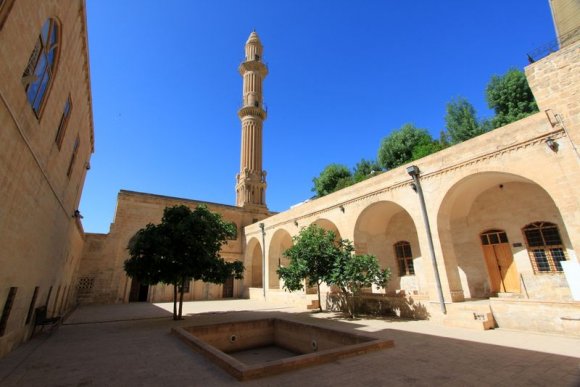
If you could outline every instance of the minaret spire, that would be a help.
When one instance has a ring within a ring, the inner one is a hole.
[[[266,192],[266,173],[262,168],[262,127],[267,115],[266,110],[263,104],[262,87],[263,79],[268,75],[268,68],[262,61],[263,47],[255,29],[250,35],[245,45],[245,60],[239,65],[239,71],[243,79],[243,93],[242,106],[238,112],[242,128],[241,151],[240,172],[236,177],[236,205],[240,207],[251,207],[267,209],[265,196]]]

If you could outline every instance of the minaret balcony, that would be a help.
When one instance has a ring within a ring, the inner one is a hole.
[[[253,105],[243,104],[240,107],[238,111],[238,115],[240,119],[246,116],[255,116],[259,117],[263,120],[265,120],[267,116],[267,112],[268,110],[266,105],[262,103],[262,104],[256,103],[257,106]]]
[[[263,79],[269,72],[267,64],[259,60],[249,60],[247,61],[242,61],[239,66],[239,71],[242,76],[247,72],[253,71],[255,72],[259,72]]]

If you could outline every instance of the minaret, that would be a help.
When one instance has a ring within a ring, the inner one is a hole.
[[[242,106],[238,112],[242,128],[241,151],[240,171],[236,178],[236,205],[240,207],[251,207],[267,210],[265,197],[266,185],[266,173],[262,168],[262,126],[267,114],[263,104],[262,83],[268,72],[267,66],[262,61],[263,47],[255,30],[250,35],[245,46],[245,60],[239,65],[239,71],[243,78],[243,95]]]

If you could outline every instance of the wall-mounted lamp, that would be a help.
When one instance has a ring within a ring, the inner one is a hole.
[[[415,183],[411,183],[411,187],[416,194],[417,192],[417,185]]]
[[[76,210],[75,210],[72,216],[74,218],[83,219],[83,217],[78,209]]]
[[[339,208],[342,213],[346,212],[345,211],[345,209],[343,205],[340,205]]]
[[[559,147],[559,144],[553,139],[549,137],[549,138],[546,139],[546,144],[553,152],[557,152]]]
[[[294,224],[297,228],[298,227],[298,223],[297,220],[294,220]]]
[[[86,162],[85,164],[85,168],[86,170],[90,170],[91,166],[89,162]]]
[[[417,166],[413,165],[406,168],[407,173],[412,177],[418,176],[420,172],[419,168]]]

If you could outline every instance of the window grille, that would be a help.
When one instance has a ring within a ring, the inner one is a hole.
[[[399,270],[399,276],[411,275],[415,275],[412,253],[410,243],[406,241],[401,241],[394,244],[395,256],[396,256]]]
[[[535,222],[524,227],[523,232],[525,237],[532,266],[536,273],[551,273],[563,271],[561,262],[566,260],[565,249],[557,225],[547,222]]]

